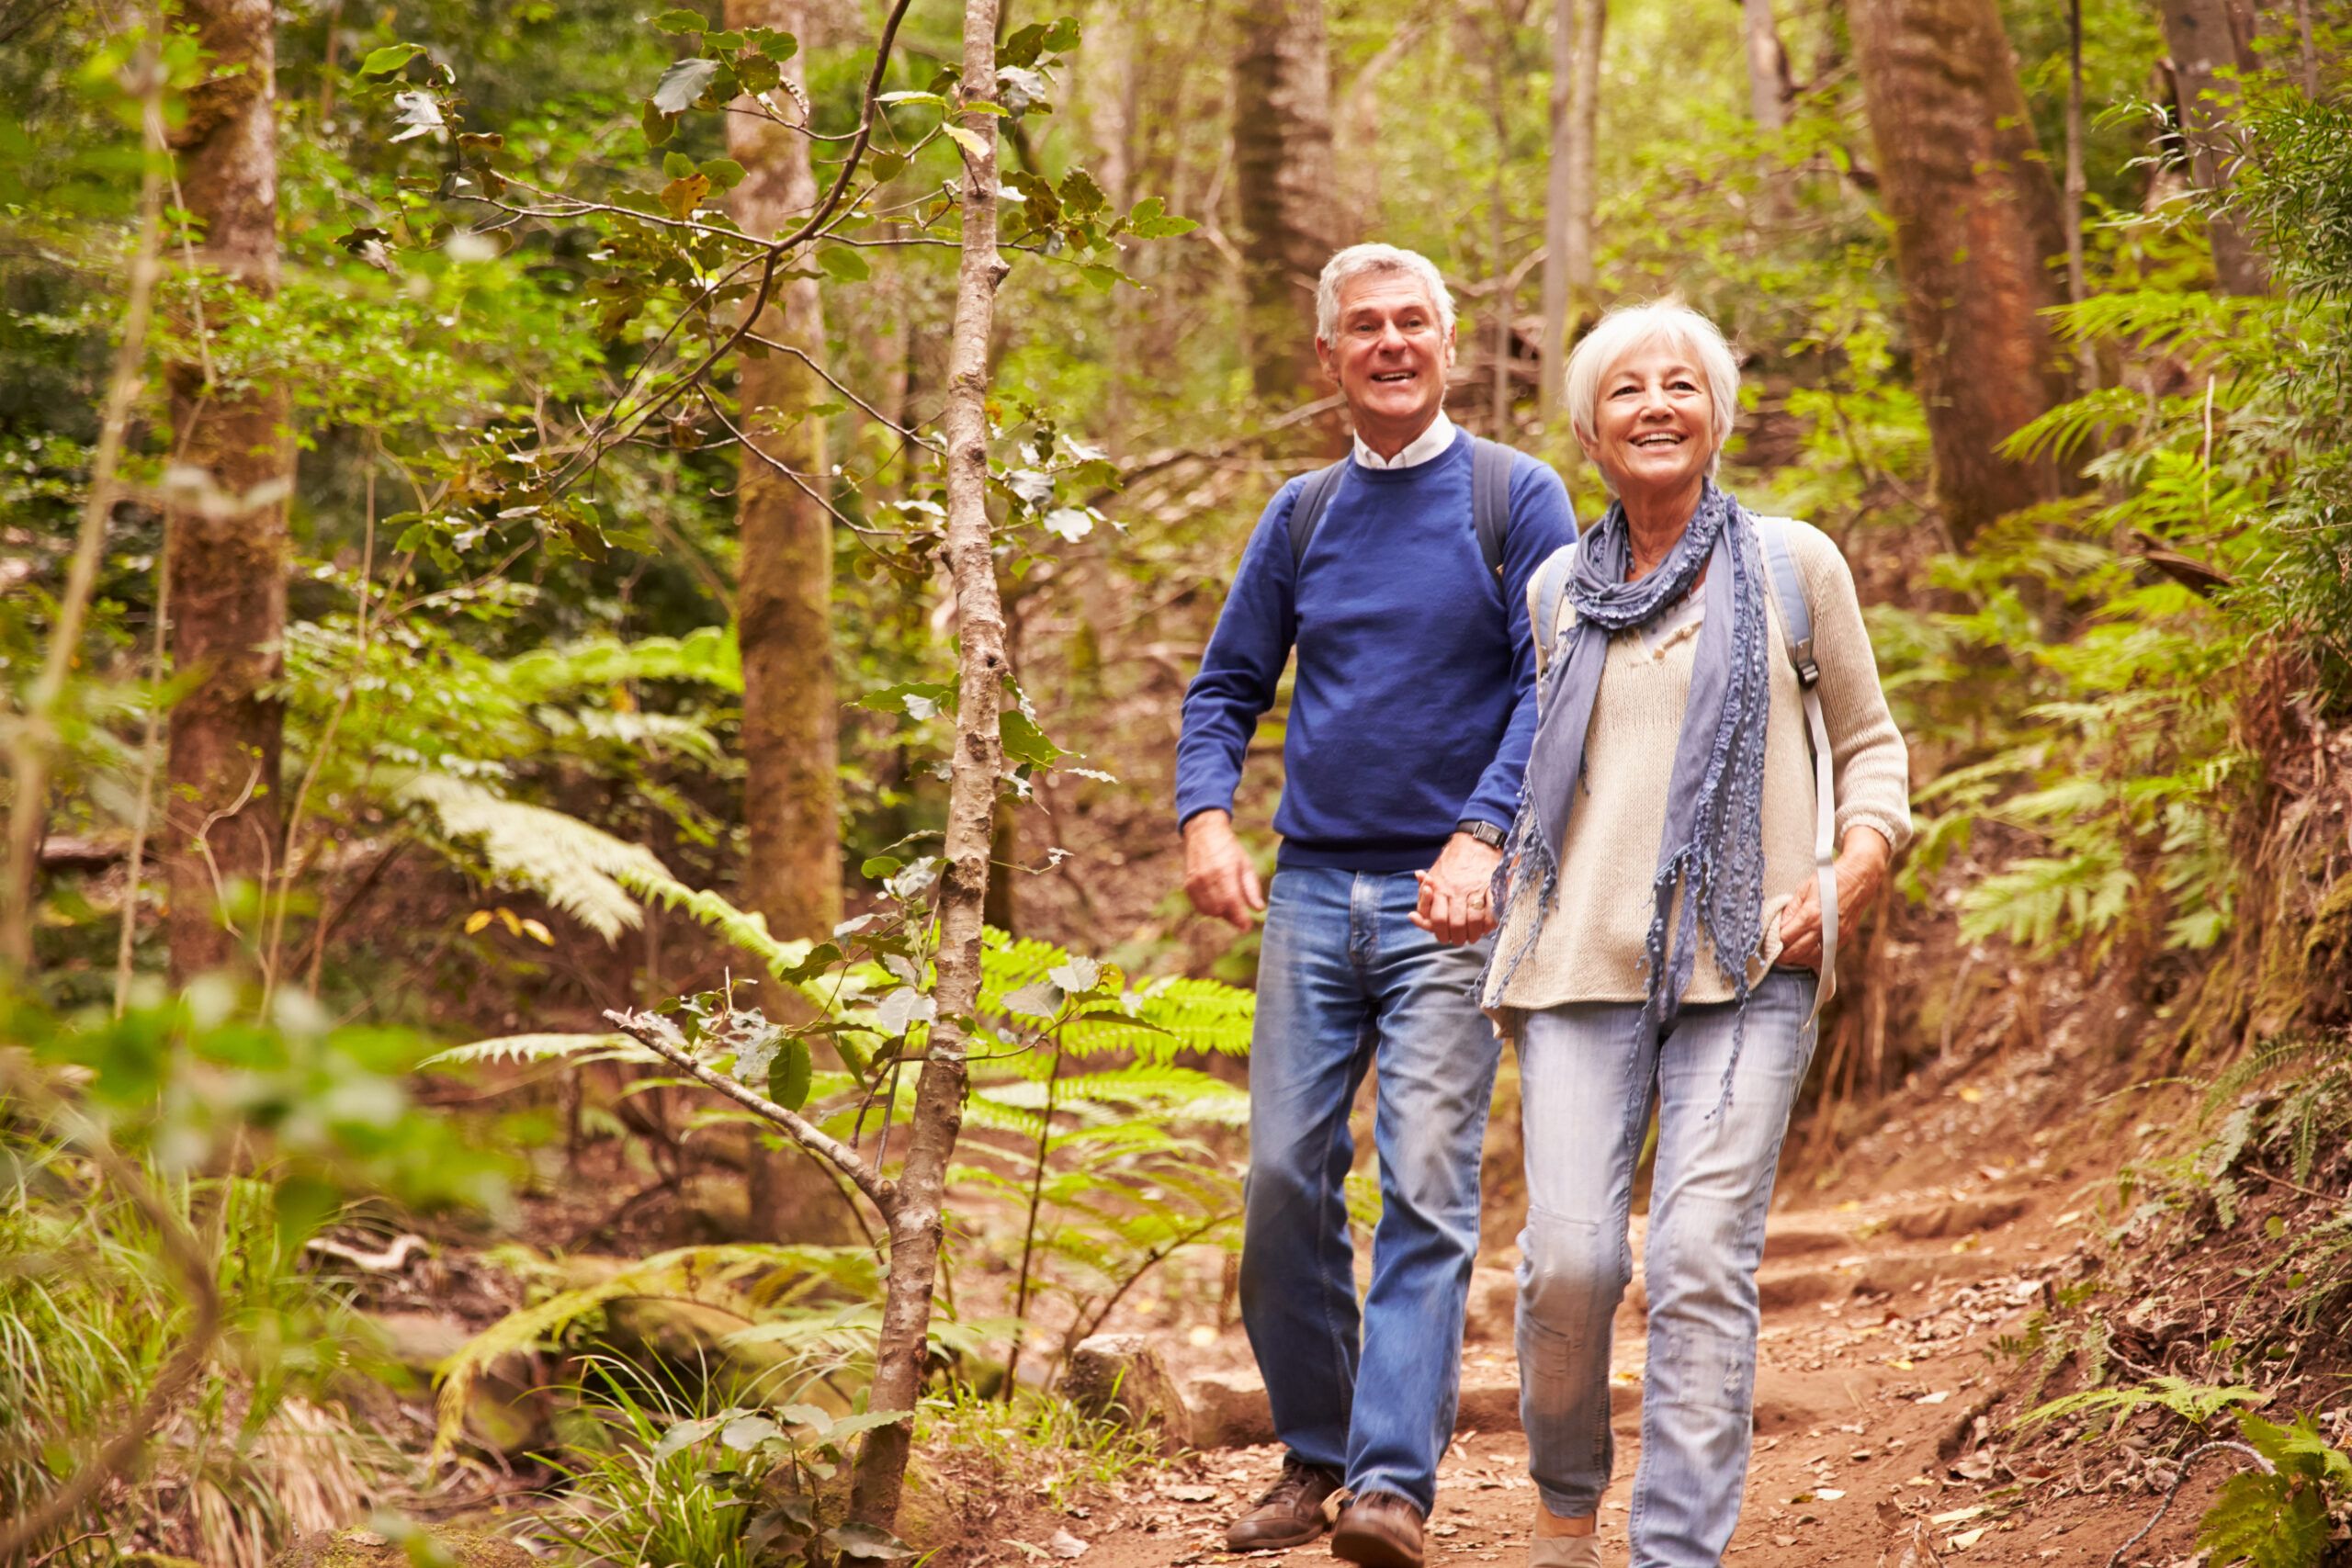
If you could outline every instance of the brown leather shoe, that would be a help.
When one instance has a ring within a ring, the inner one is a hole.
[[[1358,1495],[1348,1504],[1333,1530],[1332,1551],[1336,1557],[1368,1568],[1424,1568],[1423,1525],[1421,1511],[1407,1499],[1392,1494],[1375,1492]]]
[[[1333,1471],[1285,1456],[1280,1478],[1259,1498],[1254,1509],[1228,1525],[1226,1534],[1227,1549],[1238,1552],[1285,1549],[1312,1541],[1328,1527],[1323,1504],[1340,1486],[1341,1477]]]

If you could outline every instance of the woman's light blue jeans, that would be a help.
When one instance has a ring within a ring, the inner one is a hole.
[[[1649,1343],[1642,1401],[1642,1442],[1628,1524],[1634,1568],[1715,1568],[1738,1517],[1749,1457],[1759,1311],[1756,1280],[1781,1144],[1813,1049],[1813,975],[1776,969],[1751,996],[1727,1102],[1724,1077],[1734,1050],[1734,1010],[1730,1004],[1687,1007],[1664,1038],[1641,1028],[1637,1004],[1576,1004],[1527,1014],[1521,1043],[1522,1112],[1529,1205],[1521,1248],[1517,1343],[1531,1472],[1545,1507],[1561,1517],[1594,1514],[1613,1463],[1608,1393],[1612,1320],[1632,1274],[1628,1226],[1634,1177],[1654,1097],[1660,1124],[1645,1249]]]
[[[1453,1434],[1466,1291],[1478,1240],[1480,1156],[1500,1045],[1472,994],[1489,943],[1448,948],[1408,922],[1419,895],[1413,875],[1288,867],[1273,877],[1262,938],[1250,1072],[1250,1155],[1240,1281],[1241,1313],[1268,1389],[1277,1434],[1298,1461],[1341,1472],[1352,1489],[1401,1495],[1427,1514],[1434,1498],[1436,1463]],[[1343,1182],[1355,1153],[1347,1118],[1357,1088],[1376,1061],[1378,1099],[1374,1125],[1384,1209],[1374,1236],[1371,1285],[1359,1314]]]

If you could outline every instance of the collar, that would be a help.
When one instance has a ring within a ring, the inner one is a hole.
[[[1453,442],[1455,428],[1441,406],[1430,425],[1397,453],[1393,459],[1383,458],[1367,446],[1359,435],[1353,441],[1353,454],[1356,463],[1365,468],[1386,470],[1409,468],[1431,461],[1448,450]]]

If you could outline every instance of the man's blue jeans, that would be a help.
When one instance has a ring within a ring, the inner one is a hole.
[[[1241,1312],[1269,1392],[1277,1435],[1298,1461],[1342,1472],[1351,1489],[1396,1494],[1430,1511],[1438,1461],[1453,1434],[1466,1289],[1478,1241],[1480,1156],[1500,1044],[1473,996],[1488,942],[1449,948],[1408,922],[1419,895],[1414,875],[1287,867],[1273,877],[1263,931],[1250,1071],[1251,1146],[1240,1280]],[[1375,1132],[1384,1209],[1374,1237],[1372,1282],[1359,1315],[1343,1184],[1354,1154],[1348,1111],[1367,1068],[1377,1062]]]
[[[1521,1246],[1518,1349],[1531,1472],[1545,1507],[1564,1517],[1595,1513],[1612,1464],[1608,1382],[1612,1319],[1631,1274],[1628,1225],[1633,1181],[1655,1094],[1660,1126],[1644,1257],[1649,1309],[1640,1455],[1628,1524],[1634,1568],[1714,1568],[1738,1518],[1752,1440],[1752,1407],[1759,1317],[1757,1278],[1780,1146],[1814,1046],[1812,975],[1773,970],[1751,997],[1727,1103],[1724,1077],[1733,1055],[1733,1007],[1690,1006],[1661,1042],[1632,1004],[1576,1004],[1528,1014],[1520,1051],[1529,1207]]]

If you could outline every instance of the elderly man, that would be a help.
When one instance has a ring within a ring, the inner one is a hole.
[[[1177,769],[1187,889],[1195,908],[1245,929],[1265,910],[1251,1069],[1251,1156],[1241,1269],[1241,1309],[1286,1453],[1282,1479],[1227,1534],[1235,1551],[1294,1546],[1320,1534],[1333,1493],[1348,1489],[1332,1550],[1371,1568],[1419,1568],[1437,1462],[1453,1430],[1465,1292],[1478,1239],[1480,1152],[1500,1044],[1472,995],[1491,933],[1488,885],[1517,803],[1534,722],[1533,653],[1523,605],[1530,574],[1575,534],[1564,485],[1547,466],[1455,429],[1442,408],[1454,350],[1453,301],[1426,258],[1386,245],[1357,245],[1332,257],[1318,283],[1317,355],[1344,398],[1356,431],[1351,457],[1283,486],[1256,526],[1184,706]],[[1248,742],[1295,648],[1298,664],[1284,739],[1285,786],[1272,824],[1283,841],[1268,896],[1234,829],[1230,811]],[[1376,1062],[1382,1213],[1360,1322],[1343,1182],[1355,1151],[1347,1119],[1356,1089]]]

